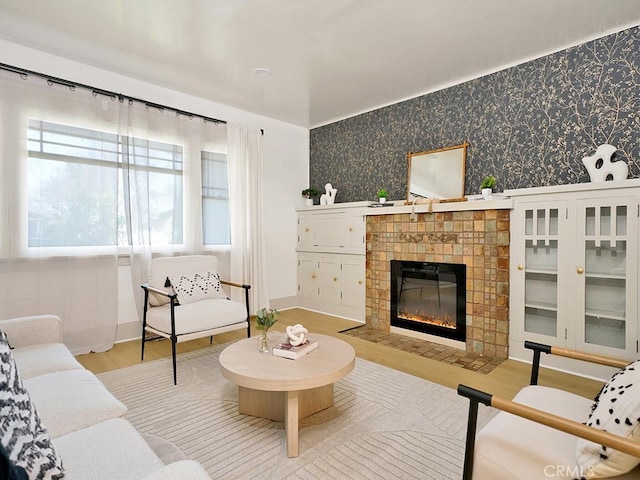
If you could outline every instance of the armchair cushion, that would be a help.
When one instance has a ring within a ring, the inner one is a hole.
[[[607,384],[605,384],[596,398],[586,424],[614,434],[627,437],[636,440],[640,440],[640,359],[614,374]],[[640,458],[619,452],[583,439],[578,439],[577,446],[577,459],[584,472],[588,472],[587,478],[604,478],[628,472],[640,464]]]
[[[477,434],[473,475],[474,479],[508,479],[555,478],[557,465],[575,471],[576,463],[575,449],[576,441],[570,434],[558,431],[544,425],[501,411]],[[584,421],[588,414],[591,402],[589,399],[558,389],[537,385],[524,387],[513,399],[513,401],[579,422]]]
[[[169,277],[172,286],[180,304],[183,305],[200,301],[208,298],[217,299],[226,299],[227,297],[224,291],[218,274],[211,272],[196,272]]]
[[[218,261],[216,256],[212,255],[184,255],[186,256],[164,257],[156,258],[151,261],[149,265],[149,285],[157,289],[166,291],[168,293],[175,293],[173,287],[166,282],[167,278],[178,277],[186,273],[193,272],[218,272]],[[151,292],[149,293],[149,302],[151,306],[160,306],[169,303],[168,297]]]
[[[201,301],[180,306],[175,308],[175,315],[176,335],[204,331],[237,323],[246,323],[247,313],[243,304],[225,299],[206,299]],[[170,305],[150,308],[147,313],[147,325],[159,331],[167,333],[171,333]]]
[[[23,468],[29,473],[30,478],[49,479],[61,479],[64,475],[60,458],[53,447],[49,434],[42,423],[28,392],[21,381],[16,365],[13,359],[5,333],[0,330],[0,440],[7,451],[10,459],[14,464]]]

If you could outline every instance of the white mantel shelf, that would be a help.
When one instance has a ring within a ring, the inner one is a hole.
[[[484,210],[501,209],[513,209],[513,203],[511,199],[500,196],[496,196],[493,200],[482,200],[440,203],[433,203],[431,210],[429,204],[407,205],[404,200],[387,202],[393,204],[392,206],[378,207],[369,207],[373,203],[368,201],[358,202],[350,202],[338,203],[331,205],[317,205],[310,207],[303,207],[296,210],[299,212],[317,212],[324,211],[327,213],[347,209],[361,209],[361,214],[367,216],[376,215],[404,214],[413,212],[418,213]]]

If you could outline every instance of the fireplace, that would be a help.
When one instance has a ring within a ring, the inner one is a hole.
[[[462,264],[391,260],[391,309],[390,324],[393,326],[465,342],[466,335],[466,265]]]

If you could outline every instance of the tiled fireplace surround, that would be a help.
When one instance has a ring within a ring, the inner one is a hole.
[[[418,213],[416,221],[412,221],[409,213],[366,216],[366,323],[368,327],[390,332],[390,260],[398,260],[440,262],[466,264],[467,269],[466,328],[466,351],[499,358],[508,358],[509,298],[509,210],[489,209],[424,213]]]

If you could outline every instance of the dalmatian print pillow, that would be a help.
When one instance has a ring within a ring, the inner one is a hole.
[[[614,374],[607,384],[605,384],[596,398],[586,425],[601,429],[614,434],[640,441],[640,359]],[[578,439],[577,446],[577,457],[578,465],[586,478],[605,478],[626,473],[640,464],[640,458],[625,454],[583,439]]]

